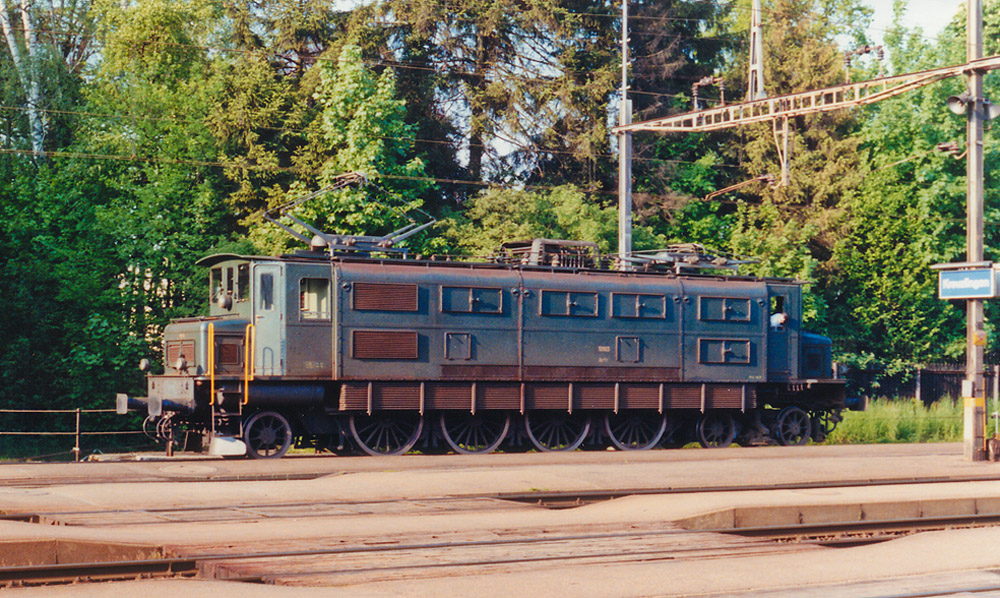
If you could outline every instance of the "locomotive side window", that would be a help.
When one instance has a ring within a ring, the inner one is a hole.
[[[788,316],[785,312],[785,297],[779,295],[770,297],[770,316],[769,321],[771,329],[776,331],[780,331],[784,330],[784,326],[788,319]]]
[[[210,276],[210,299],[213,303],[223,292],[223,274],[221,268],[212,268]]]
[[[751,348],[749,340],[737,339],[714,339],[698,338],[698,359],[700,363],[711,364],[751,364]]]
[[[749,298],[704,297],[699,297],[699,319],[705,321],[726,321],[747,322],[751,321],[751,304]]]
[[[249,264],[242,264],[237,267],[237,285],[234,294],[236,301],[244,301],[248,298],[249,288]]]
[[[598,293],[541,290],[540,311],[541,315],[559,316],[597,317],[598,313]]]
[[[226,280],[225,291],[232,295],[235,288],[234,272],[234,268],[228,266],[225,270],[225,276]]]
[[[260,302],[260,310],[273,310],[273,289],[274,285],[273,280],[273,275],[269,273],[262,273],[260,277],[260,286],[259,290]]]
[[[619,318],[631,318],[662,319],[666,318],[666,303],[665,296],[661,295],[635,294],[629,293],[612,293],[612,317]]]
[[[456,287],[442,286],[441,291],[441,311],[452,313],[487,313],[498,314],[502,313],[502,292],[500,288],[488,288]]]
[[[330,284],[329,279],[303,278],[300,282],[300,312],[302,320],[324,320],[330,318],[329,300],[330,296],[329,290]]]

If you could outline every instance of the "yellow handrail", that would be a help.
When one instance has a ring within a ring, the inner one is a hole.
[[[210,405],[215,405],[215,352],[214,329],[214,323],[208,323],[208,339],[207,343],[208,359],[208,367],[210,379]]]
[[[249,382],[254,380],[255,361],[255,327],[253,323],[247,324],[245,332],[246,340],[245,344],[247,353],[244,362],[244,393],[243,406],[249,403]]]

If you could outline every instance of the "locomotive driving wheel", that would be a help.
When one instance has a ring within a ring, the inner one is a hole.
[[[590,417],[586,415],[576,414],[559,411],[534,411],[525,414],[524,422],[526,433],[532,445],[539,450],[547,452],[558,451],[572,451],[579,447],[586,438],[590,430]]]
[[[730,446],[736,437],[736,423],[731,414],[724,412],[709,412],[701,415],[696,423],[696,434],[699,444],[704,448],[724,448]]]
[[[508,413],[486,412],[475,413],[446,411],[441,413],[440,422],[440,428],[445,441],[455,452],[463,454],[485,454],[495,451],[506,437],[510,426],[510,417]]]
[[[608,413],[605,418],[605,430],[614,446],[621,450],[647,450],[657,445],[662,438],[667,427],[667,419],[665,415],[653,412],[646,412],[638,410],[630,410],[617,413]]]
[[[261,411],[250,417],[243,426],[243,439],[246,445],[248,454],[254,458],[281,458],[291,447],[293,438],[291,426],[285,417],[275,411]]]
[[[423,417],[419,413],[402,411],[400,412],[386,412],[370,415],[360,414],[352,415],[350,419],[350,428],[353,439],[364,452],[372,456],[405,454],[415,445],[423,430]]]
[[[810,437],[812,428],[810,415],[800,408],[795,406],[789,406],[783,408],[779,413],[777,420],[777,441],[784,446],[798,446],[806,444]]]

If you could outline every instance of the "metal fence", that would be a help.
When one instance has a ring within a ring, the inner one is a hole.
[[[854,396],[901,398],[914,399],[928,405],[945,398],[956,400],[962,397],[961,386],[966,374],[964,364],[946,363],[931,363],[898,371],[888,372],[880,368],[857,369],[849,367],[842,373],[848,384],[848,393]],[[996,400],[1000,394],[1000,365],[990,364],[985,367],[985,386],[988,390],[987,395]]]
[[[32,414],[50,416],[71,415],[75,417],[73,430],[12,431],[0,429],[0,437],[6,436],[57,437],[73,437],[74,445],[71,451],[76,462],[81,460],[81,440],[86,437],[107,436],[145,435],[142,430],[85,430],[83,425],[84,415],[107,413],[115,413],[116,409],[57,409],[49,410],[27,409],[0,409],[0,414]]]

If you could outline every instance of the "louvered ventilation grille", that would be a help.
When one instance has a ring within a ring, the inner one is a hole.
[[[418,334],[414,331],[353,331],[352,354],[355,359],[418,359]]]
[[[219,365],[239,365],[242,363],[240,346],[236,344],[226,343],[219,345]]]
[[[418,311],[418,289],[416,284],[358,283],[353,284],[353,306],[354,310],[405,311],[414,312]]]
[[[171,368],[182,354],[189,363],[193,362],[195,345],[193,340],[187,340],[183,341],[167,341],[166,351],[167,363]]]

